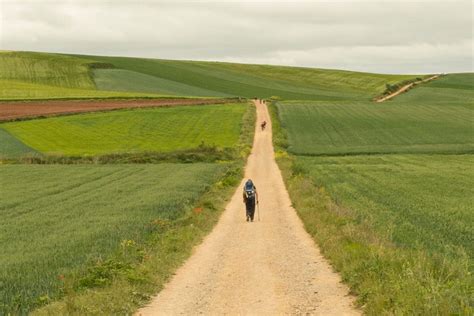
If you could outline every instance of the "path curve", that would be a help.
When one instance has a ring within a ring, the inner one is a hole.
[[[292,206],[279,169],[274,158],[271,123],[266,104],[255,102],[257,110],[257,122],[268,121],[266,131],[261,132],[257,123],[252,153],[249,157],[245,172],[245,177],[229,203],[215,228],[196,249],[188,261],[178,270],[173,278],[157,296],[145,307],[138,311],[136,315],[193,315],[200,314],[211,315],[220,314],[271,315],[294,314],[331,315],[360,315],[359,311],[353,307],[353,297],[349,295],[348,288],[340,282],[340,278],[322,256],[311,238],[304,229],[301,221]],[[250,223],[246,222],[241,189],[246,178],[253,178],[260,197],[260,209],[261,221]]]
[[[378,103],[384,102],[393,98],[401,94],[422,83],[426,83],[435,79],[439,78],[439,75],[434,75],[430,77],[423,80],[413,82],[403,86],[396,91],[388,95],[375,100]]]

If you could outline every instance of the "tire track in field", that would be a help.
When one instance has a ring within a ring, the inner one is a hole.
[[[190,259],[178,270],[173,278],[157,296],[145,307],[138,311],[136,315],[194,315],[199,314],[214,315],[218,314],[271,315],[294,314],[333,315],[357,315],[361,312],[353,307],[354,298],[350,296],[348,288],[342,284],[339,275],[334,272],[304,228],[302,223],[292,206],[279,169],[274,158],[271,123],[266,105],[256,101],[258,123],[266,119],[267,125],[266,131],[261,131],[257,123],[253,147],[247,163],[244,182],[247,178],[252,178],[256,185],[260,199],[261,221],[250,223],[245,221],[245,212],[242,200],[241,186],[237,189],[215,228],[195,250]]]

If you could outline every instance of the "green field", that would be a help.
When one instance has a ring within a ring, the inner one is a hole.
[[[39,303],[42,296],[53,298],[61,293],[61,281],[58,276],[80,271],[100,258],[104,259],[117,250],[123,240],[139,240],[145,237],[147,231],[146,226],[154,220],[174,221],[185,214],[206,189],[210,185],[220,177],[223,167],[217,164],[159,164],[155,165],[20,165],[1,166],[0,209],[2,220],[0,224],[0,242],[2,246],[0,277],[0,313],[18,308],[26,310]]]
[[[411,154],[334,157],[297,157],[292,166],[286,167],[287,162],[281,160],[292,200],[308,231],[320,245],[324,254],[328,258],[357,295],[358,301],[369,315],[391,314],[438,315],[470,315],[472,311],[474,236],[474,215],[472,211],[474,202],[474,157],[470,155],[419,155]]]
[[[400,103],[408,102],[412,103],[416,102],[429,103],[458,103],[466,105],[472,105],[474,98],[474,73],[461,73],[459,74],[449,74],[431,82],[418,86],[413,90],[408,93],[404,93],[393,100],[393,102]]]
[[[474,203],[474,155],[386,155],[384,156],[316,157],[301,157],[297,159],[301,167],[306,170],[318,185],[326,188],[334,201],[338,201],[355,212],[354,216],[361,221],[370,217],[376,230],[381,234],[391,229],[391,240],[396,246],[427,249],[436,253],[443,252],[450,253],[457,248],[474,260],[474,214],[472,210]]]
[[[473,74],[452,74],[420,86],[388,102],[378,103],[363,101],[294,101],[278,102],[273,108],[275,139],[278,149],[290,152],[294,157],[281,152],[278,157],[293,202],[308,231],[321,247],[323,252],[357,295],[358,302],[369,315],[397,314],[430,315],[471,315],[473,310],[472,291],[474,287],[473,271],[474,241],[474,180],[473,165],[474,137],[474,99]]]
[[[10,157],[20,157],[28,153],[66,155],[95,155],[126,152],[145,157],[151,151],[171,154],[205,145],[236,149],[236,155],[214,164],[196,162],[192,158],[186,163],[106,164],[92,160],[44,160],[42,165],[29,160],[12,160],[15,164],[0,165],[0,211],[2,218],[0,225],[0,243],[4,245],[0,259],[0,314],[22,314],[43,308],[54,314],[130,314],[161,288],[175,270],[190,254],[192,249],[212,228],[218,219],[226,200],[240,179],[243,159],[248,152],[253,136],[255,117],[254,108],[245,103],[234,104],[151,108],[81,114],[0,124],[1,152]],[[30,147],[21,141],[23,136],[27,144],[35,144]],[[11,131],[19,132],[12,136]],[[196,214],[195,207],[201,210]]]
[[[387,85],[418,77],[414,75],[389,75],[309,68],[210,62],[19,52],[0,52],[0,100],[72,98],[127,98],[171,96],[221,97],[238,96],[282,99],[271,106],[277,155],[293,204],[308,231],[357,297],[358,303],[368,315],[469,315],[473,314],[474,198],[474,74],[449,74],[383,103],[369,101],[384,91]],[[0,165],[0,243],[4,245],[0,259],[0,314],[29,312],[38,306],[44,314],[131,314],[162,286],[199,240],[212,228],[241,175],[239,158],[249,153],[255,119],[253,109],[244,103],[235,104],[136,109],[73,115],[0,124],[0,159],[5,163],[48,163]],[[159,164],[104,164],[108,160],[93,160],[111,154],[144,156],[151,154],[171,155],[206,147],[222,149],[235,148],[241,153],[218,163]],[[196,213],[191,210],[199,205],[209,212]],[[30,155],[41,156],[43,160],[21,159]]]
[[[30,83],[54,86],[70,88],[91,89],[95,89],[95,85],[89,73],[88,60],[56,54],[25,52],[0,52],[0,79],[5,80],[16,80]]]
[[[120,69],[100,69],[94,71],[94,80],[98,89],[100,90],[121,91],[129,91],[170,95],[199,96],[204,96],[228,97],[232,95],[209,90],[208,90],[194,86],[150,75],[132,71]]]
[[[391,75],[364,73],[347,71],[265,65],[257,65],[213,62],[179,61],[155,59],[72,55],[26,52],[5,52],[0,52],[0,99],[75,98],[102,97],[138,97],[167,95],[186,96],[218,97],[233,96],[269,98],[274,95],[284,99],[313,100],[368,100],[384,91],[386,83],[392,84],[416,77],[412,75]]]
[[[31,148],[27,146],[9,133],[6,130],[2,129],[0,124],[0,159],[5,158],[12,157],[14,158],[23,156],[29,154],[33,154],[37,152]]]
[[[90,99],[113,98],[138,98],[151,97],[160,98],[167,97],[166,95],[135,92],[102,91],[90,89],[78,89],[61,87],[17,81],[18,80],[0,80],[0,100],[21,100],[25,99],[29,100],[42,99]]]
[[[124,69],[129,72],[111,72],[115,75],[110,76],[111,71],[99,69],[94,71],[95,81],[102,82],[104,77],[110,77],[104,88],[111,89],[115,86],[122,90],[143,91],[139,88],[133,87],[126,83],[126,78],[133,71],[137,77],[140,73],[166,80],[163,84],[163,92],[173,92],[177,83],[210,91],[216,96],[227,95],[248,97],[250,98],[255,96],[267,98],[273,96],[278,96],[285,99],[326,100],[357,99],[366,100],[383,91],[387,82],[392,83],[415,77],[404,75],[386,75],[333,70],[263,65],[256,65],[210,62],[179,61],[152,59],[94,56],[76,56],[113,65],[118,69]],[[184,93],[188,96],[191,91],[181,90],[175,90],[176,93]]]
[[[197,148],[203,143],[209,146],[216,146],[222,148],[230,148],[236,145],[240,135],[242,118],[248,104],[235,104],[200,106],[187,106],[126,110],[57,117],[44,119],[5,123],[0,126],[28,146],[44,154],[63,155],[90,155],[152,151],[157,152],[167,152]]]
[[[141,93],[141,91],[124,92],[110,91],[101,91],[97,90],[96,84],[92,75],[94,63],[89,60],[58,54],[27,52],[14,52],[0,51],[0,100],[39,99],[76,98],[123,98],[146,97],[162,97],[162,95],[150,92],[148,93]]]
[[[278,111],[282,124],[287,130],[289,145],[288,151],[296,154],[313,155],[372,153],[462,152],[474,151],[473,125],[474,121],[474,89],[467,84],[474,78],[473,74],[468,75],[449,75],[424,86],[418,87],[393,101],[380,103],[353,101],[349,102],[298,101],[278,102]],[[464,84],[455,89],[446,87],[463,81]]]

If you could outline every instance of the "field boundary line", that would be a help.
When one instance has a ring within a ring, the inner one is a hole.
[[[430,77],[419,81],[412,82],[408,84],[403,86],[396,91],[384,97],[380,98],[376,98],[375,101],[377,103],[381,103],[391,99],[399,95],[400,94],[409,90],[420,84],[429,82],[436,79],[440,77],[440,75],[434,75]]]
[[[213,105],[231,103],[237,103],[246,102],[245,99],[232,98],[226,99],[168,99],[146,100],[99,100],[80,100],[33,102],[4,103],[0,102],[0,123],[18,121],[37,119],[61,116],[89,113],[97,113],[128,109],[154,108],[163,107],[186,106]],[[49,105],[57,108],[53,109],[40,109],[46,107]],[[29,110],[32,114],[24,114],[20,112],[28,113]],[[73,108],[68,108],[69,105]],[[27,109],[20,109],[24,107]]]

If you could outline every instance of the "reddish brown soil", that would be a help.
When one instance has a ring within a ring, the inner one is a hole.
[[[78,100],[36,101],[14,102],[0,102],[0,121],[7,121],[26,118],[31,118],[41,116],[52,116],[66,114],[86,112],[103,111],[126,108],[157,107],[163,106],[186,105],[193,105],[216,104],[220,103],[231,102],[229,99],[138,99],[136,100]]]

